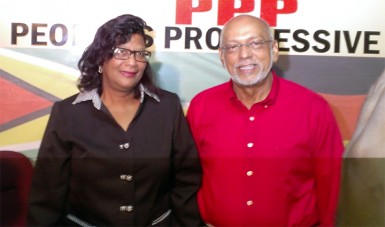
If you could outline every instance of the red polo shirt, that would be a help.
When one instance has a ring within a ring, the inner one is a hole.
[[[343,148],[342,139],[333,114],[328,104],[322,97],[306,88],[277,76],[273,73],[273,84],[269,95],[264,101],[257,103],[249,110],[238,101],[233,90],[231,81],[206,90],[194,97],[190,104],[187,116],[201,159],[203,170],[203,181],[198,196],[199,207],[203,218],[206,222],[215,226],[310,226],[314,225],[329,226],[334,225],[334,221],[339,189],[341,163]]]

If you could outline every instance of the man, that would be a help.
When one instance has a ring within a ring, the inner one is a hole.
[[[385,108],[385,70],[378,79],[371,87],[362,108],[356,129],[344,155],[343,174],[339,204],[338,215],[338,225],[343,226],[385,226],[385,142],[384,138],[385,132],[385,120],[384,116]]]
[[[203,170],[203,180],[198,196],[199,209],[207,225],[218,226],[333,226],[338,196],[343,145],[341,136],[333,114],[327,102],[314,92],[277,76],[271,69],[273,64],[278,58],[278,43],[274,41],[268,24],[261,19],[248,15],[240,15],[226,23],[221,34],[219,54],[221,62],[230,74],[231,80],[202,92],[191,100],[187,116],[201,159]]]

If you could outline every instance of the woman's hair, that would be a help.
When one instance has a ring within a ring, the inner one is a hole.
[[[149,40],[146,37],[144,29],[153,30],[146,23],[144,20],[136,16],[128,14],[124,14],[108,21],[100,27],[98,28],[93,41],[90,46],[88,46],[82,55],[78,63],[78,67],[81,74],[77,86],[79,90],[90,90],[97,88],[100,94],[102,91],[102,77],[98,71],[99,67],[107,60],[113,58],[113,47],[129,42],[133,34],[140,34],[148,47]],[[151,92],[157,93],[157,89],[154,84],[152,71],[149,63],[147,63],[142,77],[139,83],[141,83]],[[135,97],[139,97],[140,93],[139,86],[136,86],[135,91]]]

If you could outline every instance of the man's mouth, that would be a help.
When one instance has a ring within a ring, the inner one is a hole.
[[[251,64],[247,65],[239,66],[239,69],[242,70],[251,70],[255,68],[257,66],[254,64]]]
[[[241,74],[249,74],[254,72],[254,69],[255,71],[258,65],[256,64],[248,64],[246,65],[240,65],[239,64],[238,69]]]

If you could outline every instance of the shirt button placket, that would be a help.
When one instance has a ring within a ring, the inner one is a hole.
[[[134,209],[134,205],[130,204],[132,201],[125,201],[129,204],[128,205],[121,205],[119,208],[120,212],[125,213],[132,213]],[[128,183],[133,181],[133,175],[124,173],[123,173],[119,175],[120,180],[124,181]],[[123,151],[126,150],[128,151],[131,147],[131,144],[128,142],[123,142],[123,143],[118,145],[119,150]],[[131,189],[133,186],[132,184],[128,186],[128,191],[131,191]],[[131,157],[131,153],[127,153],[125,154]],[[126,159],[129,160],[131,160],[131,158]],[[126,171],[131,171],[127,169]]]

